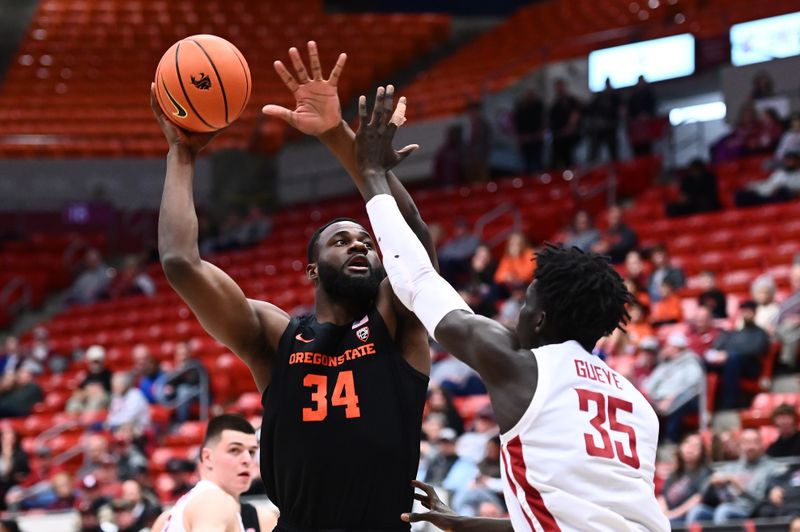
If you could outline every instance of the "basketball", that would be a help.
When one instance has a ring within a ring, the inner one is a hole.
[[[187,37],[177,42],[167,50],[160,60],[155,74],[156,94],[160,107],[173,122],[182,128],[197,132],[215,131],[225,127],[237,119],[245,108],[251,93],[251,76],[247,62],[238,49],[228,41],[217,36],[201,34]]]

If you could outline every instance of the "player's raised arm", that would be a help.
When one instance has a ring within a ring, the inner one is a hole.
[[[414,312],[430,334],[447,350],[479,372],[489,388],[500,428],[507,429],[515,424],[531,399],[536,381],[536,361],[529,353],[519,351],[516,338],[511,331],[494,321],[475,315],[455,290],[435,270],[425,249],[404,219],[394,198],[386,178],[386,172],[414,150],[408,147],[398,151],[391,146],[394,133],[404,120],[405,99],[401,97],[391,118],[382,105],[376,105],[372,117],[368,122],[366,98],[362,96],[359,101],[360,126],[356,138],[356,156],[360,174],[365,177],[362,194],[367,202],[367,211],[384,259],[383,263],[395,294],[408,309]]]
[[[275,71],[295,97],[296,107],[294,111],[277,105],[267,105],[262,109],[265,114],[280,118],[305,134],[317,136],[337,158],[352,178],[363,196],[364,177],[360,174],[355,157],[355,134],[342,117],[337,87],[347,59],[346,54],[341,53],[328,79],[324,79],[316,42],[308,41],[310,74],[296,48],[290,48],[289,55],[295,74],[291,73],[281,61],[274,61]],[[425,247],[434,264],[438,269],[438,263],[433,242],[428,229],[410,195],[395,174],[391,171],[386,174],[390,190],[395,198],[406,221]],[[394,87],[390,85],[384,90],[380,89],[379,100],[390,116],[393,108]]]
[[[238,285],[224,271],[201,259],[198,247],[198,224],[193,197],[193,174],[197,154],[214,137],[216,133],[190,133],[179,128],[166,117],[157,102],[151,88],[151,108],[169,144],[166,175],[159,217],[158,244],[161,263],[169,283],[190,307],[207,332],[227,346],[248,364],[260,391],[268,385],[270,376],[269,354],[276,348],[279,338],[289,321],[288,315],[273,305],[248,300]]]

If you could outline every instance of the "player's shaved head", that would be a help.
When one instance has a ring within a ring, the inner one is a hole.
[[[325,229],[339,222],[350,222],[361,227],[363,227],[357,220],[346,217],[341,217],[334,219],[321,226],[314,232],[309,241],[307,249],[307,257],[308,263],[316,262],[319,254],[318,246],[317,245],[321,235]]]

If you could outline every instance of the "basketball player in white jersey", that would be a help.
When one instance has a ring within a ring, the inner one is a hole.
[[[237,415],[224,414],[211,419],[208,424],[206,434],[201,450],[199,469],[201,479],[196,486],[177,501],[174,507],[160,516],[152,528],[153,532],[245,532],[240,515],[239,496],[250,487],[258,448],[258,443],[254,429],[248,421]]]
[[[656,414],[641,393],[628,381],[590,353],[597,341],[627,321],[626,306],[632,299],[621,278],[602,256],[550,245],[538,253],[535,279],[528,288],[515,332],[490,319],[475,315],[452,287],[434,269],[425,250],[402,217],[388,185],[385,174],[414,148],[410,146],[396,152],[391,145],[394,133],[403,120],[405,102],[403,98],[393,116],[391,99],[379,88],[371,121],[367,123],[366,98],[359,98],[360,127],[356,139],[356,156],[362,178],[355,182],[367,203],[367,211],[384,258],[384,265],[396,296],[415,314],[442,347],[477,371],[485,381],[502,434],[502,475],[511,524],[516,531],[667,531],[670,527],[655,498],[653,481],[659,425]],[[509,521],[466,520],[464,530],[508,530]]]

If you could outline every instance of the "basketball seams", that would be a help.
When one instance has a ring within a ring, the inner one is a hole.
[[[208,60],[217,78],[222,96],[225,113],[225,124],[229,125],[230,123],[228,119],[229,114],[228,110],[228,106],[226,94],[221,76],[220,76],[215,64],[211,57],[204,48],[199,42],[192,38],[184,39],[193,43],[201,50]]]
[[[198,112],[194,106],[189,96],[183,83],[179,63],[179,54],[180,46],[183,41],[180,41],[176,47],[175,56],[175,63],[176,73],[178,77],[178,83],[189,106],[197,118],[211,130],[220,129],[213,126],[206,121]]]
[[[249,101],[251,88],[250,81],[249,68],[246,66],[244,58],[235,46],[228,42],[225,43],[229,46],[242,67],[245,79],[246,91],[245,97],[243,101],[242,105],[239,111],[238,115],[241,115]]]

